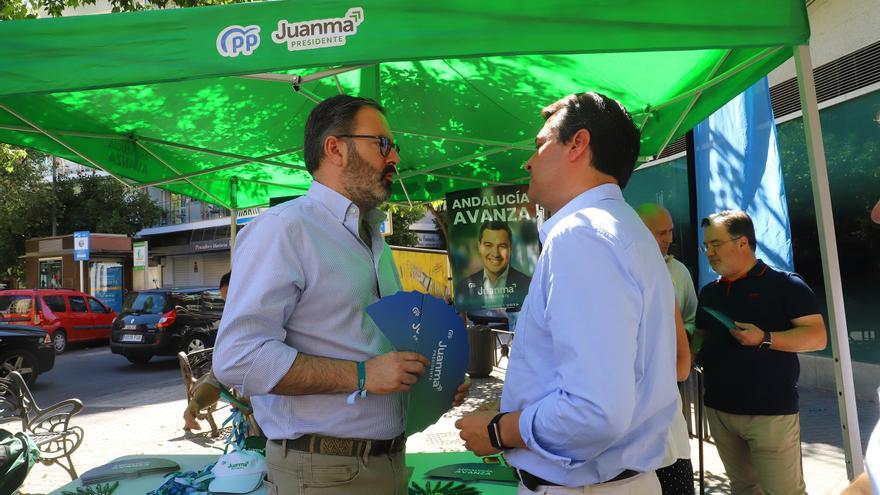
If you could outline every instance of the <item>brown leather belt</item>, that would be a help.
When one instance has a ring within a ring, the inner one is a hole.
[[[306,434],[296,439],[278,440],[272,441],[290,450],[327,455],[348,456],[374,456],[391,454],[402,451],[405,445],[405,438],[403,434],[393,439],[386,440],[348,439]]]
[[[513,468],[514,476],[527,488],[532,491],[536,491],[537,487],[541,485],[548,486],[563,486],[546,480],[545,480],[526,471],[515,468]],[[641,473],[636,471],[627,469],[612,479],[601,482],[596,484],[609,483],[619,481],[633,477]]]

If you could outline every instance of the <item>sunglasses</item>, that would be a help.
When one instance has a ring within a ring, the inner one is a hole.
[[[400,151],[400,146],[392,141],[389,137],[374,135],[347,134],[345,135],[339,135],[335,137],[348,138],[356,138],[373,139],[378,140],[381,155],[387,158],[393,148],[399,155]]]

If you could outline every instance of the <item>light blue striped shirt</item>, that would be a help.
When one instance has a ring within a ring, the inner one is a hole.
[[[405,423],[405,404],[402,394],[371,395],[346,405],[346,394],[321,394],[290,396],[276,395],[269,393],[288,371],[298,353],[356,361],[362,361],[394,349],[365,312],[365,308],[381,296],[392,295],[402,288],[390,250],[377,230],[386,215],[377,209],[366,214],[371,231],[372,245],[369,249],[358,235],[358,207],[342,195],[314,180],[307,195],[269,209],[244,228],[235,245],[231,283],[214,351],[213,368],[218,379],[251,397],[257,421],[269,439],[293,439],[308,433],[347,438],[390,439],[403,432]]]
[[[610,480],[626,469],[644,472],[658,468],[663,457],[668,429],[676,412],[674,293],[667,269],[654,239],[632,208],[625,203],[618,185],[605,184],[586,191],[569,202],[543,225],[540,234],[543,246],[517,326],[501,401],[501,411],[522,411],[518,427],[528,449],[511,449],[505,455],[510,464],[547,480],[567,486],[582,486]]]

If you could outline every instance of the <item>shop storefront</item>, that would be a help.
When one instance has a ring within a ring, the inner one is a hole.
[[[26,242],[26,266],[25,279],[27,288],[65,288],[83,291],[97,298],[116,311],[121,308],[125,292],[132,288],[130,277],[125,274],[131,274],[131,239],[124,235],[92,233],[90,237],[90,260],[83,261],[82,272],[80,268],[80,262],[74,260],[74,244],[73,235],[31,239]]]

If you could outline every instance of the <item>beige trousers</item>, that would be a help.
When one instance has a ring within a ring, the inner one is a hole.
[[[517,493],[519,495],[623,495],[661,495],[661,487],[655,473],[651,471],[624,480],[581,487],[539,486],[536,491],[532,491],[520,484]]]
[[[405,464],[405,451],[384,455],[356,457],[314,454],[287,449],[273,441],[266,443],[266,459],[268,471],[266,484],[268,495],[331,495],[368,494],[407,495],[407,472]]]
[[[731,484],[732,495],[801,495],[806,493],[802,467],[799,414],[767,416],[756,416],[731,414],[706,407],[707,417],[711,433]]]

